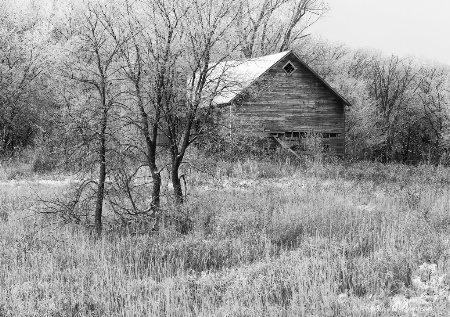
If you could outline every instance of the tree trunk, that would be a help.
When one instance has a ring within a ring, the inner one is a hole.
[[[98,238],[99,236],[100,238],[102,231],[102,211],[104,195],[104,191],[106,175],[106,165],[104,161],[100,163],[100,170],[98,184],[97,193],[97,197],[95,213],[95,230]]]
[[[403,153],[402,162],[404,163],[408,163],[410,160],[410,156],[411,138],[411,128],[412,127],[408,126],[408,135],[407,140],[406,149],[404,149]]]
[[[153,172],[152,173],[152,179],[153,183],[152,194],[152,204],[154,208],[155,212],[159,212],[158,211],[160,207],[160,198],[161,180],[161,176],[159,172],[155,171]]]
[[[102,212],[103,208],[104,192],[106,176],[106,138],[107,116],[107,110],[104,101],[103,106],[105,107],[103,111],[101,124],[100,137],[99,158],[100,162],[100,166],[98,183],[96,204],[95,215],[95,230],[98,238],[100,237],[102,232]]]
[[[147,149],[147,163],[149,167],[151,174],[153,183],[152,196],[152,204],[156,211],[160,208],[160,197],[161,177],[156,164],[156,144],[157,132],[153,134],[153,142],[150,136],[149,127],[147,121],[147,117],[144,111],[142,109],[141,111],[143,127],[143,133],[146,141]]]
[[[154,211],[157,216],[157,223],[158,221],[158,216],[160,205],[161,176],[157,169],[156,160],[156,152],[157,144],[158,128],[157,124],[153,122],[152,131],[150,130],[150,126],[148,122],[148,115],[144,108],[142,99],[140,93],[141,95],[140,87],[136,84],[136,93],[139,99],[139,109],[141,117],[142,131],[146,142],[147,150],[147,163],[149,167],[152,177],[153,184],[152,193],[152,203]],[[157,114],[155,119],[157,123],[159,114]]]
[[[179,168],[180,164],[179,160],[174,160],[172,163],[172,167],[171,176],[173,188],[175,198],[175,202],[178,206],[179,205],[183,204],[184,200],[183,198],[183,194],[180,177],[179,176]]]

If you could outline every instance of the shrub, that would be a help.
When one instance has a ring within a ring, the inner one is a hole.
[[[45,154],[40,151],[38,151],[34,156],[32,162],[32,171],[39,174],[51,172],[52,171],[56,168],[57,164],[56,160],[49,155],[50,154]]]
[[[3,168],[3,174],[5,179],[10,180],[17,180],[26,178],[31,176],[32,172],[31,170],[31,166],[28,164],[20,162],[15,162],[13,163],[9,163],[5,166]]]
[[[0,222],[7,223],[8,221],[9,215],[7,211],[5,210],[0,209]]]

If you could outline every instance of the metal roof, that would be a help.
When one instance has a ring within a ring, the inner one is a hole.
[[[243,91],[272,67],[272,66],[291,52],[289,51],[279,53],[250,59],[243,61],[225,61],[213,66],[209,75],[210,82],[214,83],[216,89],[216,93],[213,99],[213,103],[217,105],[225,104],[229,103]]]
[[[254,58],[242,61],[225,61],[211,66],[208,76],[207,90],[210,90],[212,94],[212,103],[216,105],[221,105],[230,103],[247,88],[252,85],[255,81],[268,71],[279,61],[288,55],[293,53],[291,49],[280,53]],[[340,99],[346,104],[351,105],[348,101],[335,90],[320,76],[313,70],[300,58],[294,53],[298,61],[316,77]]]

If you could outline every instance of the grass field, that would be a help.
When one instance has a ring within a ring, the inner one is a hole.
[[[194,230],[187,235],[181,235],[169,227],[156,234],[147,233],[143,230],[106,230],[100,242],[92,239],[87,229],[75,224],[62,225],[55,219],[36,214],[42,207],[36,201],[36,197],[47,198],[64,191],[70,186],[72,180],[61,177],[38,176],[5,168],[0,173],[0,316],[303,316],[447,316],[450,309],[450,168],[429,166],[407,167],[398,165],[356,164],[345,167],[339,164],[311,165],[305,169],[286,163],[261,163],[248,161],[236,164],[218,163],[214,169],[214,177],[194,171],[189,175],[189,198],[186,209],[194,219]]]

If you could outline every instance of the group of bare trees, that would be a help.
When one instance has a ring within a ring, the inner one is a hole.
[[[182,205],[184,200],[180,168],[184,162],[188,148],[205,134],[206,127],[201,123],[212,108],[212,101],[219,88],[227,85],[211,85],[214,68],[225,60],[262,55],[286,49],[305,35],[305,30],[326,11],[326,4],[320,0],[240,0],[231,2],[224,0],[103,0],[26,2],[30,5],[20,11],[14,9],[13,1],[0,1],[0,155],[5,156],[28,146],[45,146],[46,156],[55,155],[67,169],[83,172],[86,179],[75,192],[79,205],[95,210],[95,225],[98,235],[102,229],[102,215],[106,200],[114,211],[123,217],[145,214],[154,216],[156,223],[160,222],[162,171],[167,170],[172,184],[174,201],[177,206]],[[151,186],[141,179],[143,174],[148,176]],[[160,139],[166,140],[166,148],[159,147]],[[77,203],[71,202],[71,208],[76,209]]]
[[[263,55],[279,51],[284,51],[289,49],[301,39],[308,35],[307,29],[326,13],[328,9],[327,2],[320,0],[240,0],[237,5],[239,5],[239,13],[237,23],[237,27],[242,53],[246,58]]]
[[[62,106],[59,116],[59,136],[70,164],[90,173],[90,181],[82,183],[85,189],[92,192],[91,198],[94,202],[96,233],[101,234],[104,199],[119,214],[125,217],[144,213],[154,216],[157,227],[160,223],[162,171],[167,169],[172,184],[175,206],[182,206],[184,199],[180,170],[190,145],[197,141],[204,128],[201,121],[211,109],[218,86],[211,85],[214,69],[220,62],[242,56],[249,57],[288,48],[289,44],[299,39],[310,22],[304,22],[305,17],[320,15],[324,8],[323,2],[307,0],[267,0],[263,1],[241,0],[238,5],[227,1],[198,0],[192,1],[143,0],[135,1],[92,1],[71,6],[65,17],[55,24],[52,31],[55,50],[59,52],[60,57],[55,75],[59,81],[59,102]],[[138,180],[147,169],[151,178],[151,191]],[[159,142],[162,137],[167,143],[166,157],[162,158]],[[286,24],[284,15],[291,15],[292,6],[297,11]],[[251,38],[239,36],[253,31]],[[272,38],[278,41],[268,45]],[[259,12],[255,21],[255,9]]]
[[[121,214],[136,215],[142,213],[151,213],[159,222],[161,171],[170,167],[175,199],[178,204],[183,203],[183,193],[178,172],[187,148],[195,136],[191,131],[198,117],[197,113],[202,99],[202,86],[206,80],[196,80],[190,87],[186,87],[186,75],[206,77],[217,31],[221,32],[220,25],[201,24],[202,20],[212,23],[223,24],[222,12],[210,2],[171,2],[155,0],[130,3],[90,2],[70,13],[77,22],[59,28],[61,49],[66,55],[62,62],[60,73],[70,89],[64,89],[68,118],[72,122],[81,121],[68,127],[66,134],[73,143],[77,138],[70,137],[78,132],[81,139],[70,149],[77,152],[80,160],[91,150],[93,157],[92,166],[98,167],[97,176],[93,177],[96,188],[95,223],[97,234],[101,233],[104,199],[108,199],[115,210]],[[171,156],[170,163],[162,162],[163,166],[158,166],[158,137],[161,133],[168,139]],[[136,177],[142,172],[144,166],[148,168],[152,179],[152,190],[146,194],[152,199],[144,199]]]
[[[51,98],[48,97],[47,83],[41,74],[47,65],[46,54],[47,38],[43,35],[35,17],[27,19],[12,15],[6,6],[0,3],[0,155],[4,155],[33,144],[34,139],[41,130],[41,126],[45,119],[40,117],[38,107],[47,109],[51,108]]]
[[[394,162],[415,163],[424,161],[435,163],[448,163],[448,155],[450,132],[449,118],[450,94],[450,67],[436,62],[422,61],[409,57],[400,58],[394,55],[387,57],[375,51],[365,50],[352,50],[341,44],[332,44],[322,41],[311,41],[298,48],[304,58],[328,81],[353,103],[347,114],[347,129],[346,148],[349,158],[360,159],[380,160],[384,162]]]

